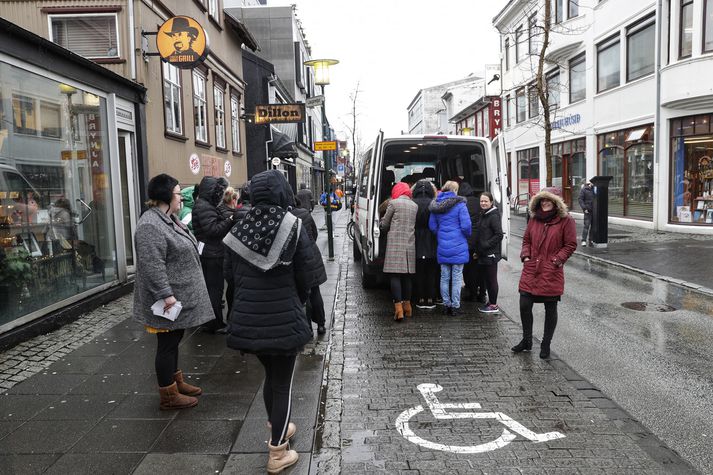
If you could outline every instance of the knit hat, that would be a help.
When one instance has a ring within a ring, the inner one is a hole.
[[[167,204],[171,203],[173,196],[173,191],[176,185],[178,185],[178,180],[167,174],[160,174],[153,177],[149,182],[147,190],[149,199],[162,202]]]

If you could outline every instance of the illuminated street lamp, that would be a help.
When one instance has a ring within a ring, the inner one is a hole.
[[[469,127],[465,127],[461,129],[461,135],[465,135],[469,136],[472,134],[473,130],[473,128]]]
[[[315,60],[304,61],[304,65],[312,67],[314,71],[315,84],[321,86],[321,91],[323,98],[321,108],[322,115],[323,141],[328,135],[328,130],[326,116],[326,111],[324,97],[324,86],[330,84],[329,67],[338,64],[340,61],[333,59],[315,59]],[[334,260],[333,226],[332,222],[330,173],[332,166],[329,153],[326,151],[322,151],[322,156],[325,164],[324,183],[324,187],[326,194],[326,220],[328,240],[328,256],[329,260]]]

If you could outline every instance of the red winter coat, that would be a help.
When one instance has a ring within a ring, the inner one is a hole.
[[[531,216],[523,238],[523,243],[520,257],[522,261],[529,257],[528,261],[523,263],[523,268],[519,285],[519,291],[529,293],[536,296],[561,296],[564,292],[564,278],[563,265],[576,249],[577,245],[577,238],[575,221],[568,213],[566,206],[560,197],[547,191],[541,191],[532,199],[529,207]],[[535,211],[539,206],[539,202],[543,197],[553,201],[559,213],[547,223],[534,218]]]

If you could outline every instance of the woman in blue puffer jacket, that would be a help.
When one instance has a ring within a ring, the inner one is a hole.
[[[467,240],[471,233],[471,220],[467,208],[465,198],[457,196],[459,185],[454,181],[447,181],[443,186],[441,192],[429,207],[431,214],[429,220],[429,227],[437,237],[437,259],[441,267],[440,289],[446,315],[457,316],[460,306],[460,297],[464,266],[469,260],[468,242]]]

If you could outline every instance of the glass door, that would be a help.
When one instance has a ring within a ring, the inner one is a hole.
[[[136,189],[134,181],[133,137],[132,133],[120,131],[118,136],[119,144],[119,165],[121,177],[122,213],[126,259],[127,272],[131,273],[135,273],[135,259],[133,241],[133,233],[136,223]]]

